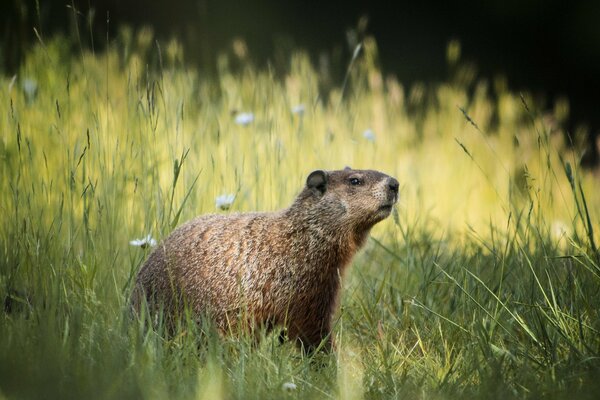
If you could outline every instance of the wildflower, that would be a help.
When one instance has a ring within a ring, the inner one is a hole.
[[[22,83],[22,88],[26,98],[27,102],[31,103],[35,98],[37,94],[38,89],[38,85],[36,81],[32,79],[26,78]]]
[[[252,122],[254,121],[254,114],[249,112],[240,112],[242,113],[238,113],[235,117],[235,123],[239,125],[246,126]]]
[[[373,142],[375,142],[376,137],[374,132],[370,129],[366,129],[363,133],[363,137],[368,141]]]
[[[143,249],[147,248],[148,246],[153,247],[157,245],[157,241],[149,234],[144,238],[131,240],[129,243],[131,246],[135,246],[140,247]]]
[[[284,382],[282,386],[282,390],[289,392],[295,391],[297,389],[297,385],[291,382]]]
[[[300,104],[293,107],[292,106],[291,112],[294,114],[301,116],[304,114],[305,110],[305,106],[304,104]]]
[[[225,194],[218,196],[216,199],[216,208],[223,210],[228,210],[233,202],[235,198],[235,194]]]

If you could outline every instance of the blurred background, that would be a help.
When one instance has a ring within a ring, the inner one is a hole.
[[[597,140],[600,125],[595,96],[600,90],[600,2],[580,0],[492,0],[488,1],[464,0],[452,2],[421,1],[373,2],[349,0],[342,3],[328,2],[260,0],[251,1],[207,0],[149,1],[137,0],[4,0],[0,4],[0,67],[5,74],[14,74],[28,49],[33,43],[61,34],[71,37],[73,50],[100,51],[117,38],[125,25],[134,31],[150,26],[156,39],[155,45],[176,38],[182,45],[186,63],[199,68],[205,74],[215,73],[218,53],[234,50],[259,67],[269,66],[277,72],[287,67],[289,53],[300,48],[307,51],[315,65],[329,72],[332,85],[340,85],[355,48],[365,35],[373,36],[378,44],[380,67],[385,74],[393,74],[404,84],[437,82],[446,79],[449,73],[446,50],[449,41],[456,40],[461,44],[461,62],[471,64],[478,76],[502,82],[512,90],[526,90],[534,94],[539,102],[550,108],[557,98],[569,100],[568,132],[587,131],[588,149],[582,162],[589,166],[598,164]]]

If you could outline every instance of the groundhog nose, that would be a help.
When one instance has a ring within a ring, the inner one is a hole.
[[[395,194],[397,194],[399,189],[399,182],[394,178],[390,178],[388,184],[389,189]]]

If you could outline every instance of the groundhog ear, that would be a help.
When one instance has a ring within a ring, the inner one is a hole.
[[[306,184],[308,188],[317,190],[322,195],[326,190],[327,185],[328,181],[328,176],[326,172],[321,170],[317,170],[308,175]]]
[[[348,166],[347,166],[343,169],[346,171],[352,170],[352,168]]]

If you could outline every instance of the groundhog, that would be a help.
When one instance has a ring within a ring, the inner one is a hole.
[[[342,276],[352,258],[364,244],[371,228],[389,215],[398,198],[399,181],[378,171],[346,169],[336,171],[315,171],[309,174],[304,188],[290,207],[276,212],[258,212],[200,216],[178,227],[152,252],[138,274],[132,296],[131,304],[134,312],[139,314],[144,304],[152,312],[162,311],[166,319],[179,316],[187,306],[194,317],[208,316],[222,332],[261,327],[268,329],[281,327],[289,339],[294,340],[305,350],[311,351],[320,346],[324,349],[331,349],[332,317],[336,309]]]

